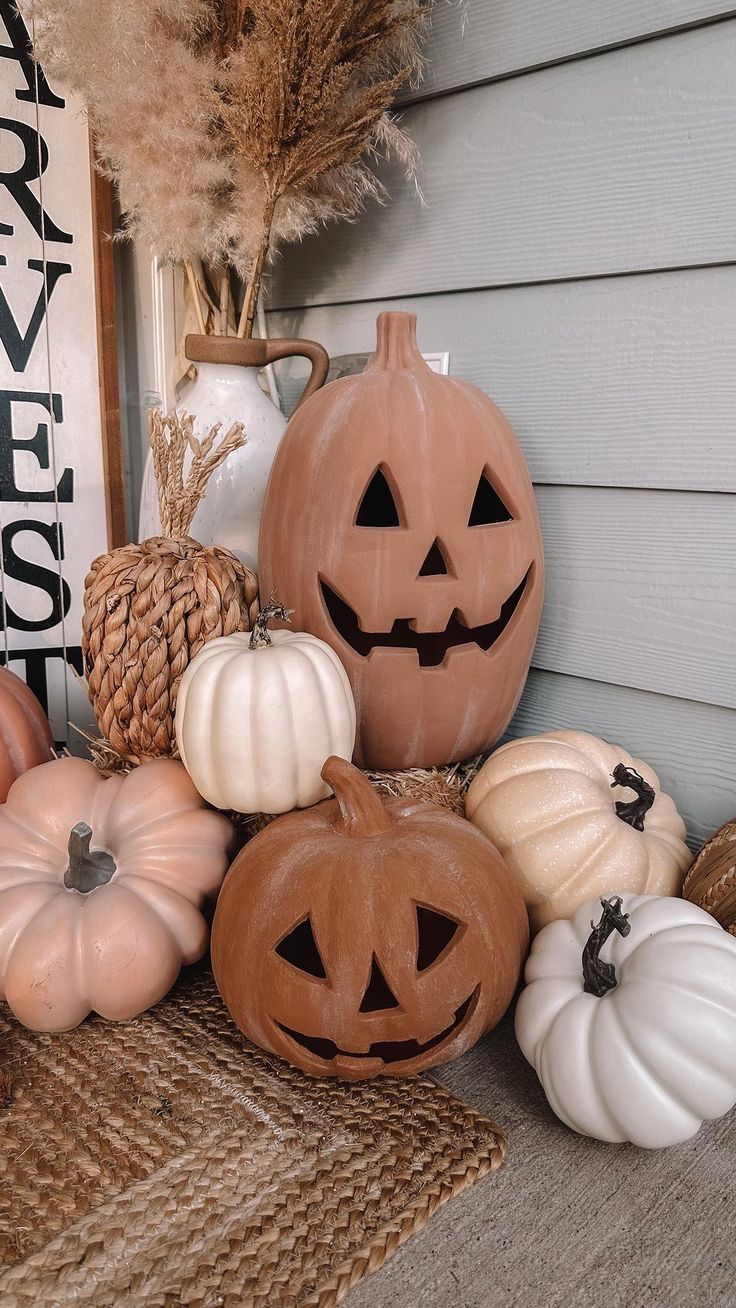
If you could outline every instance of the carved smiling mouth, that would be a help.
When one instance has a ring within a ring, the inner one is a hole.
[[[533,571],[532,564],[520,584],[504,603],[496,620],[477,627],[470,627],[463,623],[456,608],[443,632],[418,632],[412,629],[409,618],[396,619],[390,632],[376,633],[363,632],[353,609],[320,577],[320,583],[325,604],[334,627],[345,642],[361,657],[367,657],[374,648],[406,648],[415,650],[421,667],[439,666],[451,648],[474,643],[486,652],[496,643],[507,627],[517,609]]]
[[[341,1049],[335,1042],[327,1038],[306,1036],[277,1022],[280,1029],[301,1047],[324,1061],[331,1061],[337,1058],[364,1059],[379,1059],[387,1063],[413,1058],[430,1051],[451,1036],[474,1011],[481,986],[477,987],[456,1011],[452,1023],[443,1031],[423,1043],[413,1039],[401,1041],[381,1041],[373,1043],[366,1052],[354,1053]]]

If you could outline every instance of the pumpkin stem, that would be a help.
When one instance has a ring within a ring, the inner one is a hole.
[[[334,791],[340,810],[339,828],[342,834],[348,836],[367,837],[387,832],[393,827],[394,821],[368,779],[359,769],[339,756],[331,756],[325,763],[321,772],[322,778]]]
[[[276,620],[289,623],[295,610],[285,608],[282,604],[272,601],[261,609],[259,614],[254,623],[251,634],[249,644],[249,649],[265,648],[271,645],[272,641],[268,629],[269,621]]]
[[[365,370],[394,369],[424,370],[429,368],[418,347],[416,339],[416,315],[404,312],[391,311],[379,313],[377,320],[377,341],[375,351]]]
[[[655,801],[655,790],[634,769],[620,763],[613,770],[611,788],[618,786],[633,789],[637,796],[636,800],[627,802],[619,801],[615,805],[617,816],[640,832],[644,831],[645,818]]]
[[[86,822],[79,822],[71,829],[68,844],[69,865],[64,876],[64,885],[69,889],[85,894],[109,882],[116,870],[115,861],[110,854],[102,850],[90,852],[92,829]]]
[[[630,933],[631,928],[628,915],[621,912],[622,899],[618,895],[609,900],[601,898],[603,913],[600,921],[597,925],[591,920],[592,931],[582,955],[582,967],[584,979],[584,991],[601,998],[618,984],[613,964],[602,961],[599,957],[600,950],[615,929],[624,937]]]

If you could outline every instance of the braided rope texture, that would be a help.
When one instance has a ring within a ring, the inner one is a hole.
[[[140,544],[130,544],[95,559],[85,583],[82,643],[91,702],[100,731],[119,756],[132,764],[143,758],[175,756],[174,713],[179,681],[190,660],[209,639],[250,630],[259,610],[257,576],[230,551],[219,547],[204,547],[190,538],[154,537]]]
[[[736,936],[736,819],[723,825],[702,848],[688,872],[683,887],[683,896],[714,916],[729,933]]]
[[[214,1308],[333,1308],[360,1278],[378,1269],[442,1204],[502,1165],[507,1145],[500,1129],[427,1078],[386,1079],[355,1085],[307,1077],[245,1042],[228,1018],[208,969],[200,966],[183,979],[165,1001],[133,1022],[118,1025],[93,1018],[68,1035],[37,1035],[0,1015],[0,1110],[5,1140],[0,1162],[0,1303],[9,1307],[63,1305]]]

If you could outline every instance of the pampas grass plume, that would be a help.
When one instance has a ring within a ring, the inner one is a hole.
[[[38,55],[47,71],[78,93],[86,103],[101,165],[118,184],[129,234],[167,260],[235,267],[248,281],[239,334],[250,334],[264,262],[280,243],[298,239],[326,221],[355,217],[368,198],[383,198],[382,185],[365,161],[373,155],[397,155],[411,175],[416,164],[413,146],[389,111],[399,86],[420,70],[419,44],[428,0],[104,0],[20,0]]]

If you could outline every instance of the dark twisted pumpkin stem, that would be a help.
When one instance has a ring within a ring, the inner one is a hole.
[[[273,601],[263,607],[255,621],[250,638],[249,646],[251,650],[268,647],[273,643],[268,629],[268,623],[273,620],[290,623],[294,610],[285,608],[282,604]]]
[[[352,764],[337,756],[330,756],[321,770],[321,777],[334,791],[340,810],[339,830],[346,836],[367,837],[387,832],[393,827],[394,822],[379,796],[366,776]]]
[[[617,896],[609,900],[601,898],[603,913],[600,921],[597,925],[591,920],[592,931],[582,955],[582,967],[584,979],[584,991],[600,998],[618,985],[614,965],[601,960],[599,956],[601,949],[614,930],[624,937],[630,933],[631,928],[628,915],[621,912],[622,898]]]
[[[633,769],[622,763],[615,766],[612,776],[611,789],[618,786],[633,789],[637,797],[634,801],[618,801],[615,806],[617,816],[640,832],[644,832],[645,818],[656,798],[654,789]]]
[[[101,850],[90,852],[92,830],[86,822],[79,822],[72,828],[68,843],[69,864],[64,876],[64,884],[66,888],[86,894],[98,887],[108,883],[116,871],[116,864],[111,854]]]

